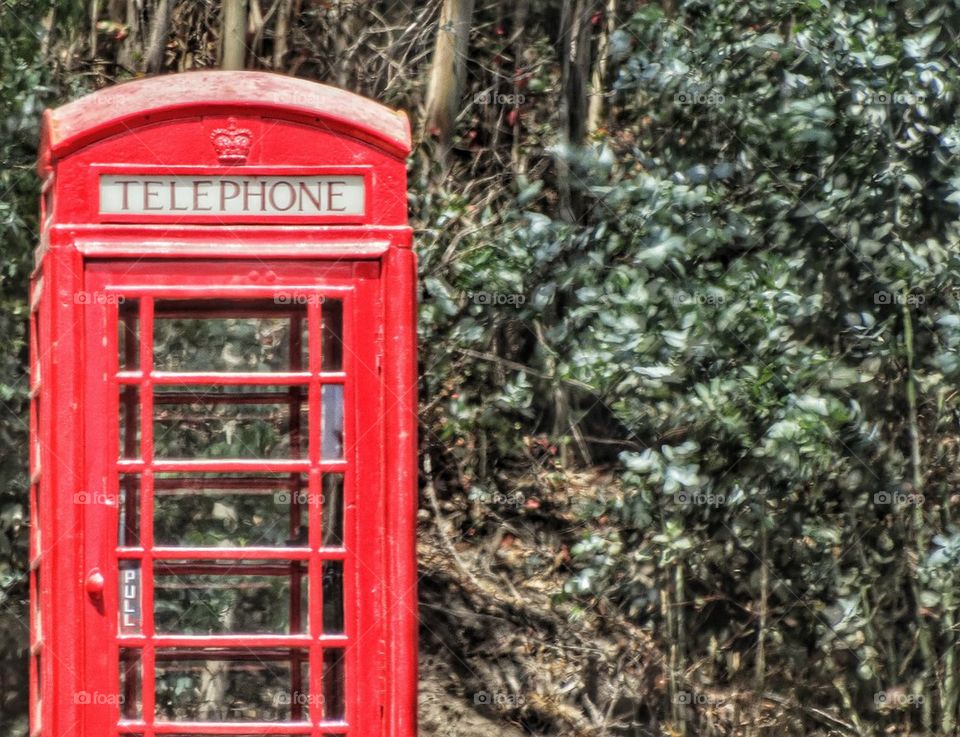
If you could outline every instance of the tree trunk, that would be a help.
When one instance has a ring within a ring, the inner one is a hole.
[[[130,73],[134,73],[139,69],[143,51],[142,42],[141,12],[143,4],[138,0],[127,0],[125,13],[127,30],[118,55],[118,63]]]
[[[350,88],[351,75],[356,69],[356,65],[353,61],[350,51],[353,44],[360,37],[362,30],[361,15],[348,7],[339,18],[338,31],[334,39],[336,64],[335,69],[335,80],[337,85],[344,88]],[[373,89],[369,93],[374,94]]]
[[[558,183],[561,213],[567,222],[576,222],[582,210],[579,197],[574,196],[571,185],[572,174],[567,157],[583,143],[586,131],[587,111],[586,83],[590,68],[590,19],[589,9],[585,0],[564,0],[561,15],[559,46],[562,61],[561,78],[561,132],[564,148],[558,160]]]
[[[245,59],[246,45],[245,41],[247,6],[246,0],[224,0],[223,8],[221,68],[225,70],[241,70],[245,68]]]
[[[99,0],[91,0],[90,5],[90,31],[89,35],[90,57],[91,60],[96,59],[98,39],[97,35],[98,31],[97,26],[100,8]]]
[[[596,62],[593,67],[593,71],[587,121],[587,133],[592,133],[598,129],[603,115],[609,50],[609,38],[616,29],[617,0],[608,0],[605,11],[605,25],[598,42]]]
[[[284,67],[284,59],[288,50],[287,41],[287,37],[289,32],[292,6],[292,0],[281,0],[274,31],[273,50],[273,67],[274,71],[282,72]]]
[[[438,135],[441,148],[441,155],[445,157],[452,143],[456,120],[460,109],[460,101],[464,79],[470,28],[475,0],[444,0],[438,27],[426,100],[425,135]]]
[[[511,151],[511,159],[515,176],[527,173],[527,160],[523,152],[524,148],[521,144],[521,115],[514,116]],[[525,28],[529,7],[529,0],[518,0],[514,8],[513,29]],[[520,70],[526,63],[524,34],[515,30],[514,53],[516,70]],[[520,80],[515,73],[513,91],[520,100],[521,89],[519,84]],[[518,111],[521,106],[518,102]]]
[[[144,70],[151,74],[156,74],[162,69],[171,16],[171,0],[158,0],[150,27],[148,43],[144,55]]]

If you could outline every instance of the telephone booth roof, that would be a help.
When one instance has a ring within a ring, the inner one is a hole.
[[[405,114],[349,92],[307,80],[266,72],[204,71],[149,77],[102,89],[56,109],[44,112],[38,168],[43,177],[50,172],[53,163],[92,142],[119,133],[128,133],[142,125],[183,116],[191,111],[230,111],[254,113],[305,122],[362,140],[400,158],[405,158],[411,149],[410,126]]]
[[[142,79],[97,91],[44,114],[38,170],[44,177],[40,255],[50,248],[69,247],[91,256],[119,256],[123,254],[229,255],[256,252],[302,255],[377,257],[391,247],[410,248],[411,242],[407,213],[406,158],[412,147],[407,115],[355,94],[307,80],[264,72],[198,71]]]

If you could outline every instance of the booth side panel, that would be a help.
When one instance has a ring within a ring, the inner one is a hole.
[[[74,503],[82,461],[80,380],[82,359],[80,338],[82,333],[77,299],[83,286],[83,263],[77,252],[71,248],[52,248],[45,258],[46,284],[51,326],[46,346],[49,368],[44,377],[50,409],[44,415],[49,496],[46,508],[49,516],[44,543],[44,555],[49,562],[50,594],[47,611],[56,613],[57,626],[46,633],[52,706],[51,723],[45,727],[45,734],[60,737],[75,737],[81,733],[79,702],[84,685],[77,676],[81,671],[79,657],[82,635],[79,600],[82,595],[82,574],[77,556],[78,546],[82,543],[78,522],[78,505]]]
[[[356,698],[351,719],[355,737],[383,737],[382,723],[385,694],[385,664],[382,644],[386,625],[382,614],[388,575],[384,561],[388,534],[385,529],[384,494],[384,477],[386,473],[382,459],[384,443],[383,403],[380,359],[380,338],[382,334],[381,265],[379,261],[353,264],[353,273],[356,283],[349,330],[345,337],[345,346],[353,345],[348,371],[353,373],[353,395],[346,406],[354,407],[354,487],[348,497],[355,500],[351,523],[353,538],[347,547],[354,552],[351,563],[356,567],[351,578],[360,582],[350,619],[355,623],[352,670],[359,682],[350,687]]]
[[[389,548],[386,630],[389,638],[387,651],[391,681],[385,732],[393,737],[411,737],[416,734],[418,666],[417,662],[417,628],[416,510],[418,505],[417,448],[418,420],[417,410],[416,307],[416,256],[409,248],[394,248],[385,257],[384,291],[385,339],[384,351],[385,403],[385,480],[387,507],[387,528],[394,535]]]

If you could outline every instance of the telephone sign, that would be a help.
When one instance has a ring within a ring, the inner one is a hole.
[[[315,215],[328,214],[348,216],[364,216],[365,178],[357,175],[301,177],[267,176],[205,176],[201,175],[147,176],[132,176],[121,174],[102,174],[100,178],[99,197],[101,214],[141,214],[162,213],[174,216],[181,214],[242,215],[253,218],[267,214]]]
[[[415,260],[407,217],[405,159],[411,147],[407,117],[353,94],[307,81],[263,73],[206,71],[143,79],[94,93],[44,115],[40,162],[42,229],[30,299],[31,389],[31,735],[57,737],[132,737],[230,735],[414,737],[416,699],[416,465]]]

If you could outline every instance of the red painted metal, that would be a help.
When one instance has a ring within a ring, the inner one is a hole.
[[[349,93],[302,80],[255,72],[193,72],[138,81],[103,90],[45,114],[38,171],[44,176],[41,236],[31,288],[31,407],[30,684],[32,737],[151,737],[164,734],[412,737],[416,730],[416,465],[415,260],[406,213],[405,158],[411,148],[407,117]],[[119,174],[134,179],[192,177],[204,182],[322,181],[342,199],[347,176],[363,206],[352,214],[269,212],[237,215],[157,210],[108,214],[100,200],[100,176]],[[290,581],[289,631],[201,634],[154,628],[155,577],[236,575],[274,576]],[[187,317],[219,319],[232,315],[290,320],[290,363],[277,371],[168,370],[155,360],[164,346],[154,344],[154,321]],[[176,407],[256,408],[259,403],[288,408],[290,451],[278,457],[154,457],[155,415]],[[261,711],[243,718],[178,721],[163,714],[156,692],[164,667],[181,667],[191,674],[215,659],[252,678],[259,667],[289,668],[290,695],[300,695],[283,718]],[[153,520],[157,500],[237,494],[264,499],[280,490],[292,495],[285,543],[212,545],[155,543]],[[321,319],[328,298],[343,303],[343,365],[323,370]],[[325,391],[342,385],[342,457],[325,457],[320,448]],[[324,545],[322,534],[327,474],[342,475],[342,544]],[[327,567],[342,567],[342,628],[324,632]],[[343,714],[322,715],[338,701],[331,655],[343,658]],[[139,326],[139,346],[127,340],[122,367],[117,332]],[[120,411],[136,418],[138,433],[118,434]],[[135,539],[116,537],[120,522],[137,527]],[[295,605],[305,584],[308,604],[303,617]]]

